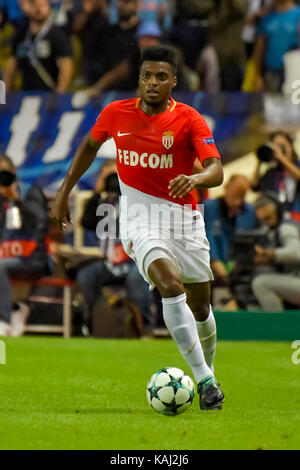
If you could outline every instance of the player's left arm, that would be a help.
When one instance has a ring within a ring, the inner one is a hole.
[[[202,162],[203,170],[199,173],[192,175],[192,179],[194,180],[195,186],[199,189],[204,189],[218,186],[222,184],[224,175],[223,174],[223,167],[220,158],[215,157],[211,157],[206,159]]]
[[[192,175],[188,175],[180,174],[169,182],[168,188],[170,191],[169,196],[176,198],[182,198],[195,188],[200,189],[205,189],[221,185],[223,181],[223,170],[220,156],[210,129],[205,119],[195,110],[190,109],[190,114],[188,115],[189,137],[191,143],[197,156],[193,166]]]
[[[203,168],[200,173],[194,174],[189,176],[181,174],[169,182],[168,188],[170,191],[169,196],[176,198],[181,198],[183,197],[195,188],[200,189],[205,189],[218,186],[222,184],[223,180],[223,169],[222,164],[220,159],[216,157],[206,158],[202,163]]]

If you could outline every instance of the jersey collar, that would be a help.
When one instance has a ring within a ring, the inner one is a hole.
[[[139,110],[142,114],[151,118],[154,117],[159,116],[166,113],[171,112],[175,109],[177,103],[170,95],[169,99],[171,100],[171,103],[168,109],[163,112],[152,116],[148,116],[147,114],[142,111],[141,106],[141,98],[137,98],[135,106],[135,108]]]

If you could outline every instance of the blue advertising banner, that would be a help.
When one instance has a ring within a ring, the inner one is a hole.
[[[97,117],[104,107],[111,101],[133,97],[129,94],[111,91],[100,95],[81,108],[74,108],[72,104],[72,94],[55,95],[50,93],[12,93],[7,97],[6,104],[0,105],[0,152],[10,156],[18,169],[18,178],[23,181],[26,188],[34,182],[51,192],[55,193],[64,176],[72,158],[81,140],[94,124]],[[257,94],[238,93],[222,94],[187,93],[174,93],[174,99],[185,103],[195,108],[204,116],[213,132],[215,140],[224,161],[229,161],[252,149],[247,149],[247,137],[254,123],[261,119],[263,108],[261,95]],[[100,151],[94,163],[79,182],[79,189],[92,189],[104,157],[115,158],[115,148],[113,142],[108,142]],[[232,143],[242,136],[240,148]]]

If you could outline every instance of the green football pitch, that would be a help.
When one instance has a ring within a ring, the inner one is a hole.
[[[215,364],[216,375],[227,397],[222,411],[200,412],[197,394],[191,407],[183,414],[175,417],[161,416],[151,409],[146,400],[146,384],[151,375],[161,367],[172,366],[182,368],[188,375],[192,375],[171,339],[116,340],[103,340],[75,338],[68,340],[56,337],[29,337],[6,339],[6,365],[0,365],[0,449],[63,449],[152,450],[209,449],[300,449],[300,365],[293,365],[291,343],[253,342],[219,342]]]

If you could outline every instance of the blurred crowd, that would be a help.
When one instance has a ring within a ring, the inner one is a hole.
[[[261,91],[278,92],[289,87],[296,77],[300,51],[299,38],[300,10],[299,1],[283,0],[0,0],[0,76],[6,83],[7,89],[68,91],[86,89],[90,98],[103,90],[112,89],[135,91],[136,90],[140,52],[147,46],[162,43],[172,44],[179,52],[179,89],[196,91],[201,90],[209,92],[226,91]]]

